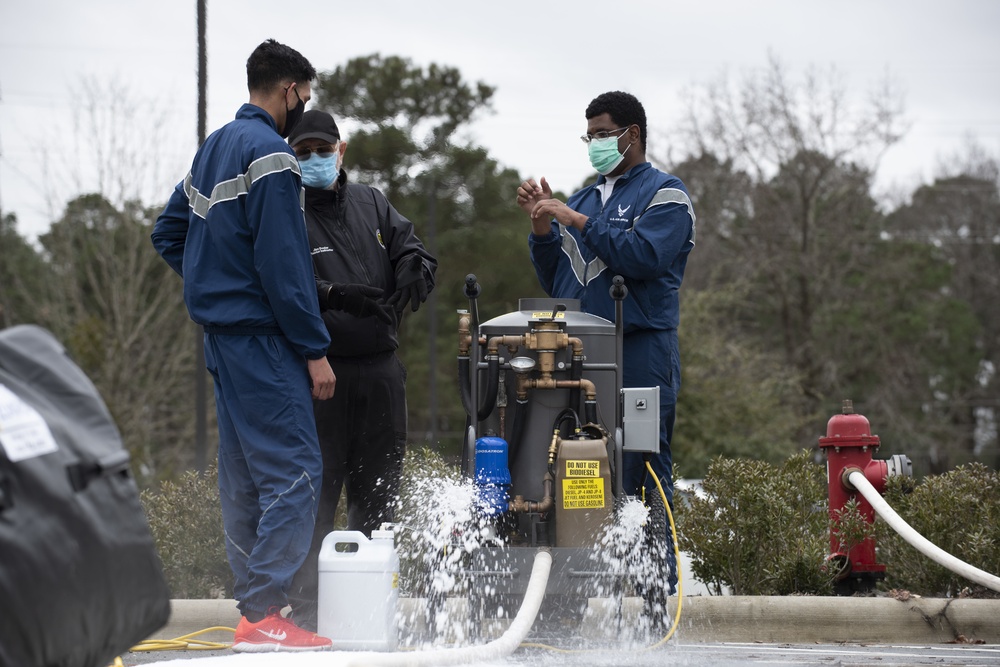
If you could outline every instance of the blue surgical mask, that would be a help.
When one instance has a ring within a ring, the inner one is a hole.
[[[612,172],[624,159],[624,153],[618,152],[618,141],[620,137],[611,136],[605,139],[592,139],[588,145],[588,150],[591,164],[598,173],[606,175]]]
[[[320,189],[326,189],[332,186],[337,179],[340,171],[338,163],[339,154],[335,153],[327,157],[321,157],[317,154],[313,154],[308,160],[299,161],[303,185]]]

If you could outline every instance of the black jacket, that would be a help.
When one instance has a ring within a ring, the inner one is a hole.
[[[346,171],[342,171],[338,180],[340,186],[335,191],[305,187],[305,215],[314,269],[317,282],[344,283],[360,283],[381,288],[386,299],[396,290],[396,269],[402,260],[416,253],[422,258],[423,272],[429,293],[433,287],[437,261],[425,248],[415,232],[413,223],[397,211],[380,191],[369,186],[347,182]],[[394,310],[394,325],[386,325],[373,316],[361,318],[337,310],[323,310],[322,316],[332,338],[328,356],[337,357],[360,356],[395,350],[398,346],[397,331],[402,313]]]

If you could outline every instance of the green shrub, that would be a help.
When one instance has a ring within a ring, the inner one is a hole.
[[[832,592],[832,574],[825,569],[829,548],[829,521],[827,511],[825,469],[812,461],[813,452],[803,450],[779,466],[756,460],[714,458],[703,481],[704,497],[692,497],[688,503],[677,503],[678,538],[681,549],[689,553],[692,559],[693,574],[717,593],[725,586],[735,595],[828,594]]]
[[[908,478],[889,478],[884,496],[889,505],[915,530],[935,545],[964,562],[993,574],[1000,572],[1000,473],[979,463],[970,463],[938,476],[925,477],[918,485]],[[926,596],[956,596],[968,587],[973,595],[994,597],[995,594],[939,565],[900,537],[885,521],[877,520],[876,524],[879,561],[887,566],[887,577],[880,587],[888,589],[904,589]]]
[[[844,505],[842,509],[834,511],[836,527],[836,534],[838,538],[838,551],[844,554],[848,553],[867,539],[875,539],[876,535],[875,525],[869,522],[861,512],[860,505],[864,497],[856,496],[850,498]]]
[[[217,483],[217,472],[214,466],[203,475],[193,472],[184,473],[177,481],[162,481],[157,491],[142,491],[141,499],[173,598],[211,599],[230,597],[232,576],[225,554],[224,533]]]

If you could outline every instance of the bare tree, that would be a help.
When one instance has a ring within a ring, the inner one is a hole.
[[[172,109],[161,100],[136,95],[127,83],[114,80],[107,81],[93,77],[83,77],[70,87],[70,95],[77,103],[74,114],[66,120],[68,128],[58,128],[48,136],[39,138],[43,160],[45,197],[52,221],[59,219],[66,202],[83,193],[99,193],[114,206],[121,209],[129,202],[163,202],[171,188],[182,178],[194,144],[178,131]]]
[[[190,460],[193,424],[188,397],[193,362],[194,334],[182,302],[180,283],[151,247],[149,235],[157,209],[145,209],[134,203],[119,211],[100,195],[84,195],[68,203],[64,217],[39,239],[48,256],[51,286],[47,311],[42,323],[60,338],[102,394],[134,459],[141,482],[172,470],[175,464]]]
[[[905,131],[902,97],[888,76],[875,85],[864,103],[855,103],[848,93],[841,74],[832,67],[824,73],[815,67],[809,67],[800,83],[789,80],[785,66],[773,54],[762,72],[749,72],[739,84],[733,84],[725,73],[716,82],[686,92],[687,108],[679,132],[691,155],[710,154],[723,162],[730,162],[736,170],[748,172],[757,182],[767,181],[795,156],[805,154],[824,155],[833,165],[850,162],[874,174],[884,152],[901,139]]]
[[[142,484],[191,465],[195,418],[190,404],[191,378],[194,373],[195,328],[191,324],[182,300],[182,284],[157,255],[148,238],[161,204],[181,175],[181,152],[188,158],[190,151],[171,139],[170,115],[158,101],[138,98],[123,84],[84,78],[73,92],[79,104],[71,132],[61,133],[75,150],[62,146],[59,156],[73,156],[75,161],[46,161],[52,171],[47,182],[50,209],[59,210],[49,231],[39,238],[47,266],[46,291],[35,311],[36,322],[54,331],[95,383],[113,413]]]

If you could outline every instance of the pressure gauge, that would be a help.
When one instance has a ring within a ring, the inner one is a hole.
[[[509,360],[509,364],[512,370],[516,373],[525,373],[529,372],[534,368],[536,364],[535,360],[529,357],[520,356],[522,357],[515,357]]]

